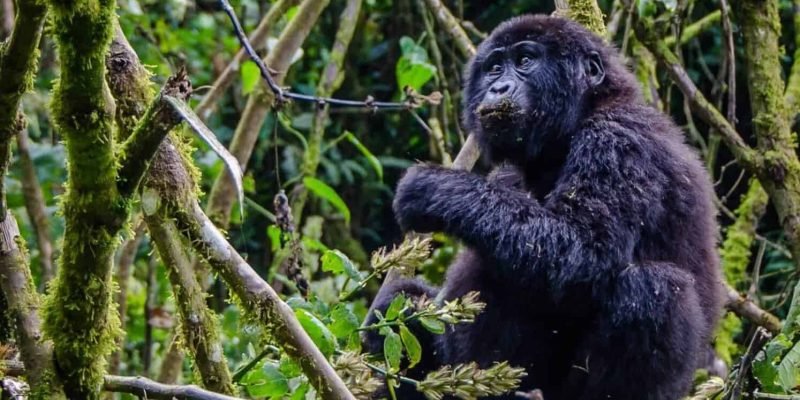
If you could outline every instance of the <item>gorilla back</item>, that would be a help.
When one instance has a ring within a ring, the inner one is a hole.
[[[529,372],[520,390],[542,389],[546,400],[635,399],[674,400],[687,393],[696,367],[705,359],[714,326],[721,311],[722,286],[716,249],[717,227],[710,180],[696,154],[684,143],[682,133],[669,118],[643,103],[634,77],[621,63],[614,49],[573,21],[545,16],[523,16],[502,23],[481,46],[466,70],[464,121],[496,169],[489,177],[431,166],[413,166],[399,182],[393,210],[402,229],[421,232],[442,231],[461,240],[467,248],[448,272],[440,297],[451,299],[476,289],[487,306],[475,323],[452,326],[440,337],[419,333],[428,352],[420,369],[410,373],[417,376],[440,365],[476,361],[484,367],[505,359]],[[383,287],[372,307],[384,310],[397,292],[411,296],[434,295],[438,291],[417,280],[403,280]],[[368,349],[380,352],[381,336],[367,336]]]

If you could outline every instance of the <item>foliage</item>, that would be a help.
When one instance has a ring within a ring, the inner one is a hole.
[[[419,120],[404,110],[396,112],[332,108],[320,118],[317,105],[295,102],[268,112],[256,135],[251,154],[227,162],[244,165],[243,208],[234,207],[227,235],[238,251],[281,294],[308,335],[331,362],[356,398],[366,398],[387,380],[391,396],[396,385],[414,385],[431,400],[451,396],[469,399],[512,391],[525,373],[503,361],[481,370],[475,363],[444,367],[419,380],[408,379],[407,371],[421,362],[424,352],[414,326],[439,335],[451,324],[470,324],[484,307],[477,292],[447,302],[398,296],[374,324],[364,325],[369,304],[383,276],[392,270],[440,284],[462,245],[441,233],[404,242],[391,210],[393,189],[404,169],[418,161],[441,162],[443,151],[454,157],[466,137],[459,116],[464,58],[455,48],[449,33],[434,21],[434,31],[427,31],[418,2],[405,0],[367,0],[362,6],[354,37],[343,60],[343,81],[334,96],[347,99],[400,100],[409,88],[423,96],[439,90],[446,101],[417,109]],[[800,331],[797,263],[790,255],[793,246],[770,199],[746,184],[751,177],[719,141],[718,133],[703,121],[636,37],[632,23],[638,18],[650,22],[680,59],[690,79],[711,102],[728,112],[728,86],[736,85],[732,122],[746,142],[754,143],[757,124],[748,99],[745,48],[733,7],[735,80],[726,79],[731,70],[720,17],[683,40],[692,24],[719,10],[719,1],[638,0],[629,8],[624,1],[598,1],[608,23],[609,39],[636,70],[649,102],[673,116],[697,147],[714,182],[720,213],[721,252],[726,280],[760,306],[782,318],[785,328],[756,353],[748,375],[738,378],[755,323],[730,313],[724,317],[713,345],[732,373],[724,383],[712,378],[697,387],[693,398],[719,398],[739,378],[749,392],[800,395]],[[227,20],[212,0],[123,0],[117,11],[122,29],[157,84],[184,66],[196,90],[190,105],[195,107],[241,48]],[[22,108],[28,121],[29,148],[50,236],[59,256],[69,252],[60,243],[102,242],[110,248],[131,239],[127,225],[101,239],[70,240],[59,204],[70,196],[64,140],[70,119],[63,105],[48,109],[63,66],[53,44],[60,25],[55,19],[46,33],[33,89],[23,97]],[[208,291],[208,303],[219,319],[221,344],[242,396],[256,398],[313,399],[318,395],[296,361],[287,356],[269,330],[245,314],[219,278],[202,271],[197,274]],[[180,322],[166,271],[148,238],[135,251],[130,276],[116,284],[126,289],[119,375],[157,375],[169,353],[170,342]],[[346,2],[331,2],[293,57],[283,80],[295,92],[313,95],[335,54],[334,41]],[[262,79],[254,62],[248,60],[234,67],[234,80],[204,122],[219,141],[229,146],[249,96],[258,94]],[[474,43],[501,21],[526,12],[552,12],[552,0],[501,0],[490,2],[445,1],[446,5],[464,22]],[[32,276],[42,292],[46,291],[36,219],[29,212],[30,200],[22,190],[26,174],[17,148],[5,181],[8,203],[30,248]],[[218,177],[228,173],[214,146],[188,136],[201,192],[208,193]],[[779,1],[783,75],[790,77],[797,47],[797,8],[788,0]],[[310,193],[292,232],[280,232],[271,205],[276,192],[285,190],[294,208],[296,191],[301,186]],[[275,1],[238,0],[233,3],[246,31],[251,33]],[[280,33],[298,14],[294,5],[269,28],[265,40],[254,44],[261,53],[275,48]],[[303,169],[315,127],[322,126],[319,169],[309,177]],[[361,347],[360,332],[376,331],[383,337],[383,354],[366,354]],[[296,272],[276,261],[286,241],[297,239]],[[201,383],[188,360],[179,365],[182,383]],[[112,350],[108,333],[98,344],[79,343],[102,355]],[[48,338],[57,337],[71,321],[49,322]],[[87,152],[74,159],[99,170],[105,165],[90,163],[99,153]],[[84,369],[93,384],[100,381],[100,366]],[[311,283],[307,297],[297,291],[299,277]],[[138,199],[119,205],[123,212],[139,209]],[[114,285],[97,279],[90,282],[108,293]],[[49,309],[63,300],[50,292]],[[441,127],[441,141],[428,129]],[[112,314],[107,329],[114,330]],[[475,172],[487,173],[483,164]]]

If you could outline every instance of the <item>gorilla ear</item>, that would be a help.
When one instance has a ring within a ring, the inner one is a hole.
[[[602,60],[598,52],[592,51],[587,56],[585,67],[586,67],[586,73],[589,79],[590,86],[594,87],[602,83],[605,77],[605,72]]]

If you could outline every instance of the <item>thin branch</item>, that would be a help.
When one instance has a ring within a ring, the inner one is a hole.
[[[248,55],[244,49],[240,49],[220,75],[216,79],[211,88],[205,95],[202,100],[195,109],[196,114],[204,121],[208,118],[219,100],[228,88],[235,80],[238,76],[238,71]],[[295,6],[300,3],[300,0],[279,0],[272,5],[257,27],[253,31],[249,38],[249,43],[261,43],[265,42],[270,30],[275,24],[290,8]]]
[[[291,63],[292,56],[303,44],[322,12],[328,4],[328,0],[305,0],[300,6],[296,14],[292,20],[281,33],[276,44],[263,62],[280,72],[275,78],[275,83],[280,85]],[[235,156],[244,171],[247,165],[262,127],[272,106],[275,95],[266,85],[258,85],[248,99],[235,130],[229,146],[230,153]],[[226,174],[221,174],[215,179],[208,197],[206,209],[209,215],[222,229],[227,229],[230,222],[230,216],[234,199],[234,181]],[[195,268],[202,271],[202,266],[195,262]]]
[[[726,308],[740,316],[756,324],[765,328],[771,332],[776,334],[780,332],[782,328],[782,322],[774,315],[762,309],[751,300],[741,295],[737,290],[726,284]]]
[[[242,399],[221,394],[205,390],[193,385],[171,385],[159,383],[143,377],[125,377],[121,376],[107,375],[104,380],[103,389],[109,392],[113,392],[128,393],[144,399],[169,400],[242,400]]]
[[[311,383],[324,399],[355,399],[341,379],[298,322],[293,311],[236,251],[203,212],[195,201],[194,203],[185,205],[190,209],[178,211],[178,215],[173,215],[179,227],[190,240],[197,253],[203,257],[228,284],[232,291],[236,293],[246,311],[258,317],[261,323],[270,328],[285,352],[299,363]]]
[[[728,4],[728,0],[720,0],[720,5],[723,31],[725,36],[725,47],[727,67],[727,88],[726,86],[727,97],[726,118],[734,127],[736,123],[736,70],[735,45],[733,35],[733,29],[730,17],[730,9]]]
[[[722,14],[720,10],[716,10],[687,26],[682,31],[680,35],[680,43],[685,44],[705,31],[712,26],[719,22]],[[675,46],[676,42],[676,36],[669,36],[663,39],[665,44],[669,47]]]
[[[476,49],[469,37],[462,27],[459,21],[442,2],[441,0],[425,0],[429,7],[439,22],[455,42],[456,46],[465,57],[471,57],[475,55]]]
[[[324,97],[294,93],[279,86],[266,64],[258,55],[246,35],[233,9],[227,0],[220,0],[220,4],[232,22],[235,33],[246,52],[251,59],[258,66],[261,76],[267,84],[279,105],[285,103],[288,99],[315,103],[319,106],[327,105],[343,107],[362,107],[374,110],[385,109],[391,110],[416,108],[424,104],[415,100],[419,97],[407,97],[405,101],[401,102],[388,102],[376,101],[370,97],[363,101],[353,100],[338,99],[330,97]]]
[[[41,267],[41,288],[42,291],[55,274],[53,260],[53,244],[50,232],[50,225],[46,209],[46,205],[40,182],[37,175],[29,147],[27,129],[22,129],[17,135],[17,145],[20,169],[22,175],[21,179],[22,191],[25,202],[25,207],[36,235],[36,240],[39,251],[39,260]]]
[[[771,335],[762,328],[758,328],[755,332],[745,353],[741,358],[737,375],[732,385],[732,389],[728,398],[728,400],[738,400],[741,398],[744,382],[755,358],[758,353],[771,337]]]
[[[116,295],[118,310],[121,324],[124,333],[117,338],[117,349],[111,357],[109,361],[108,372],[115,375],[118,372],[123,352],[122,348],[124,343],[126,330],[127,306],[128,282],[132,272],[132,267],[136,257],[136,253],[144,236],[144,223],[141,219],[141,214],[137,214],[134,218],[133,226],[135,226],[133,237],[128,238],[121,246],[119,253],[119,259],[117,263],[116,281],[119,289]]]
[[[228,367],[219,338],[216,317],[206,304],[205,291],[195,277],[190,255],[184,247],[174,223],[163,215],[163,210],[153,210],[143,206],[149,232],[161,258],[167,268],[169,279],[175,295],[175,300],[181,319],[183,342],[194,358],[194,365],[201,377],[205,387],[216,392],[231,394],[235,393]],[[148,190],[145,189],[142,202],[146,204]]]
[[[0,136],[9,136],[17,133],[15,126],[21,96],[30,89],[37,70],[38,56],[37,49],[41,38],[46,9],[44,2],[40,0],[17,1],[17,11],[13,30],[9,39],[5,42],[0,55]]]
[[[705,97],[692,81],[678,59],[655,33],[650,21],[639,20],[636,24],[636,33],[638,38],[650,51],[665,69],[672,80],[689,100],[693,110],[701,119],[719,132],[722,138],[741,165],[755,173],[755,168],[757,156],[753,150],[744,141],[736,130],[724,116]]]

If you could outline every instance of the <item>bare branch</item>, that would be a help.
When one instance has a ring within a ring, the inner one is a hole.
[[[738,315],[774,333],[779,333],[782,328],[782,323],[777,317],[762,309],[752,301],[743,296],[735,289],[726,284],[726,308],[734,312]]]
[[[205,390],[193,385],[170,385],[159,383],[143,377],[125,377],[121,376],[107,375],[104,380],[103,389],[109,392],[115,392],[128,393],[144,399],[173,400],[242,400],[242,399],[221,394]]]
[[[194,110],[204,122],[210,116],[217,102],[238,76],[237,73],[240,69],[242,64],[248,56],[244,49],[240,49],[220,75],[217,77],[212,86]],[[288,9],[295,6],[300,3],[300,0],[279,0],[272,5],[257,27],[253,31],[249,38],[249,43],[264,43],[270,29],[284,15]]]
[[[220,4],[233,24],[234,30],[240,42],[251,59],[255,62],[258,67],[262,77],[275,97],[279,105],[285,102],[289,99],[294,100],[315,103],[319,105],[328,105],[344,107],[362,107],[374,110],[385,109],[406,109],[418,107],[422,104],[417,102],[414,97],[407,97],[406,101],[402,102],[388,102],[374,101],[371,97],[363,101],[340,99],[295,93],[281,88],[273,77],[269,67],[258,55],[252,45],[249,41],[233,9],[227,0],[220,0]]]
[[[31,155],[28,142],[28,134],[26,129],[21,129],[17,135],[17,145],[20,167],[22,176],[21,180],[22,190],[25,201],[25,206],[36,236],[37,247],[39,248],[39,258],[41,265],[41,286],[42,290],[54,275],[53,252],[53,244],[50,232],[50,224],[48,218],[44,196],[39,182]]]

